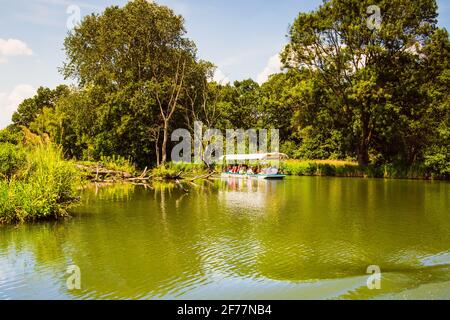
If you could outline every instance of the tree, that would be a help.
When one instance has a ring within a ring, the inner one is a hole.
[[[24,100],[18,107],[17,111],[14,113],[12,118],[14,125],[19,126],[24,126],[28,127],[36,118],[40,114],[44,108],[49,108],[54,109],[56,101],[60,98],[68,94],[71,90],[65,85],[60,85],[53,90],[49,88],[42,87],[38,88],[36,95],[34,97]]]
[[[261,86],[261,105],[264,115],[262,118],[264,128],[274,127],[280,130],[280,142],[284,142],[288,140],[294,140],[293,132],[297,130],[293,120],[294,114],[307,109],[306,105],[311,102],[310,95],[305,96],[305,91],[311,84],[312,79],[310,73],[294,69],[286,73],[281,73],[271,76],[268,81]]]
[[[91,85],[103,88],[106,97],[110,93],[110,97],[121,91],[133,96],[146,97],[145,99],[135,99],[135,103],[143,103],[138,109],[149,108],[148,113],[155,122],[146,124],[145,133],[155,138],[155,143],[159,144],[162,136],[161,149],[157,144],[158,159],[160,148],[162,162],[166,162],[170,127],[174,117],[180,109],[180,102],[190,86],[189,75],[197,69],[196,49],[194,43],[185,37],[184,20],[167,7],[143,0],[129,1],[122,9],[116,6],[107,8],[102,15],[93,14],[85,18],[82,22],[65,40],[67,59],[62,71],[66,78],[76,78],[81,88]],[[120,119],[129,123],[130,117]],[[120,107],[127,107],[127,102]],[[116,124],[120,127],[127,124]],[[160,127],[163,134],[158,133]]]
[[[427,59],[427,67],[422,73],[422,83],[421,92],[425,92],[429,98],[432,111],[431,114],[433,120],[432,125],[432,129],[428,136],[428,143],[425,147],[422,155],[425,166],[438,175],[450,177],[450,95],[449,91],[450,85],[450,44],[449,35],[446,30],[437,30],[424,49]]]
[[[385,113],[390,111],[385,109],[394,93],[392,89],[401,84],[395,80],[398,70],[398,61],[414,61],[420,58],[420,49],[432,35],[436,28],[437,6],[435,0],[412,1],[400,0],[378,1],[383,19],[380,30],[369,28],[367,24],[367,10],[373,3],[367,0],[326,0],[316,11],[309,13],[300,13],[289,32],[290,43],[286,47],[282,56],[286,68],[309,69],[319,73],[322,86],[329,88],[338,101],[334,113],[343,123],[347,122],[354,140],[354,147],[360,165],[367,165],[369,161],[369,154],[378,131],[377,125]]]

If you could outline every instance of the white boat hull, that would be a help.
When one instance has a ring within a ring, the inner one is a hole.
[[[274,175],[275,174],[267,174],[253,175],[233,174],[223,173],[221,178],[230,179],[250,179],[269,180],[282,180],[287,176],[278,174]]]

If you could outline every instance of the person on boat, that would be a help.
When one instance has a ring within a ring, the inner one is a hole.
[[[246,174],[246,170],[247,171],[245,166],[242,166],[239,171],[239,174],[243,175]]]
[[[273,166],[272,167],[268,169],[268,173],[267,174],[273,175],[277,175],[279,171],[279,169],[277,167]]]
[[[254,175],[255,174],[253,168],[250,167],[247,171],[247,175]]]

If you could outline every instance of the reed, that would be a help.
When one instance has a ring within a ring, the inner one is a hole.
[[[203,175],[209,173],[209,169],[203,164],[197,164],[178,162],[171,162],[160,166],[153,169],[152,174],[154,178],[168,179],[172,179],[181,176],[192,176]]]
[[[361,167],[355,162],[350,161],[328,160],[289,160],[282,163],[280,167],[282,173],[295,176],[320,176],[343,177],[375,178],[396,179],[410,179],[433,180],[441,180],[448,179],[449,175],[437,174],[423,166],[410,166],[390,164],[380,165],[370,165],[366,167]]]
[[[364,176],[364,172],[360,170],[360,169],[356,163],[348,161],[328,160],[289,160],[281,163],[280,169],[283,173],[288,175],[303,176],[334,176],[349,177]]]
[[[75,168],[72,162],[64,160],[61,149],[50,144],[45,144],[26,150],[27,159],[17,174],[8,179],[0,179],[0,224],[16,223],[63,217],[68,216],[68,209],[77,201],[77,187],[80,183],[80,174]]]
[[[102,156],[98,162],[92,161],[77,161],[78,164],[90,167],[95,167],[100,165],[106,169],[121,172],[125,172],[133,175],[137,173],[137,169],[131,160],[120,156]]]

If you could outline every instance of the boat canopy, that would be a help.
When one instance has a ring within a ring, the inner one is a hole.
[[[277,161],[290,158],[285,154],[279,153],[262,153],[258,154],[245,154],[227,155],[222,157],[221,160],[224,161]]]

